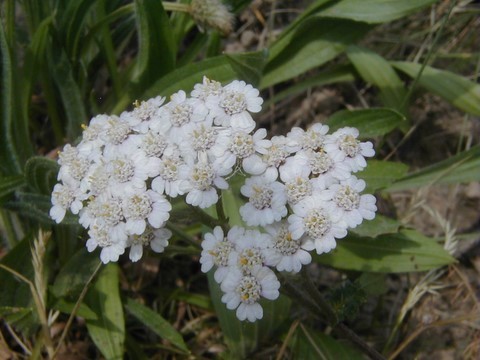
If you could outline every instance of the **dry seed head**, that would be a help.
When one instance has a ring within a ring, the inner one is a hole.
[[[229,11],[227,7],[219,0],[192,0],[190,6],[190,13],[200,30],[203,31],[207,28],[215,29],[225,36],[229,35],[233,29],[234,16]]]

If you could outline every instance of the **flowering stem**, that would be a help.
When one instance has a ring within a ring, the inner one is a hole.
[[[187,4],[178,3],[172,2],[164,2],[166,1],[162,2],[163,8],[167,11],[172,11],[185,12],[189,13],[190,11],[190,6]]]

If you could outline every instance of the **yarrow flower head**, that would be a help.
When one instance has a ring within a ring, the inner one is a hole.
[[[236,80],[226,85],[204,77],[201,83],[195,85],[190,94],[181,89],[168,98],[160,97],[135,102],[132,111],[125,111],[120,116],[101,114],[92,118],[88,126],[84,125],[82,136],[77,146],[65,145],[58,155],[58,182],[52,190],[50,216],[57,224],[64,220],[68,212],[78,216],[78,221],[86,230],[88,251],[99,249],[102,262],[116,261],[128,250],[129,259],[134,262],[142,258],[146,249],[162,254],[172,240],[171,221],[172,201],[181,199],[190,206],[206,209],[216,205],[217,220],[203,214],[200,219],[213,228],[202,237],[200,261],[202,273],[214,270],[214,278],[223,292],[222,300],[229,309],[235,309],[238,319],[253,322],[263,317],[262,298],[273,300],[278,297],[280,284],[274,271],[298,272],[313,259],[309,252],[314,250],[319,254],[330,252],[349,230],[374,217],[377,209],[375,196],[364,193],[366,182],[353,175],[368,166],[365,159],[374,155],[373,143],[359,141],[360,134],[357,129],[350,127],[341,128],[330,134],[328,125],[317,123],[306,129],[295,127],[285,136],[280,135],[269,138],[266,129],[258,127],[251,114],[260,112],[263,101],[258,90],[243,81]],[[229,226],[222,204],[228,200],[225,191],[231,188],[244,202],[239,206],[238,213],[245,226]],[[194,0],[190,6],[201,16],[217,16],[222,11],[211,6],[217,2]],[[243,185],[236,182],[244,176]]]

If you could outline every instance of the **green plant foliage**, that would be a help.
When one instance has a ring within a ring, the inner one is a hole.
[[[357,46],[352,45],[347,48],[346,53],[349,59],[363,80],[379,88],[380,92],[380,98],[384,106],[395,109],[404,114],[406,110],[406,106],[405,101],[407,93],[403,83],[389,62],[376,53],[367,49]]]
[[[382,235],[373,239],[369,238],[359,237],[351,235],[344,239],[338,241],[337,248],[330,253],[318,255],[314,257],[317,262],[337,268],[349,270],[390,273],[412,272],[429,270],[453,263],[456,260],[435,240],[422,235],[414,230],[403,230],[397,234]]]
[[[174,345],[185,353],[190,353],[180,333],[166,320],[159,314],[145,306],[132,299],[128,298],[125,303],[125,309],[156,334],[162,338],[169,341]]]
[[[314,360],[320,359],[331,360],[362,360],[364,359],[363,355],[349,345],[342,342],[338,341],[327,335],[303,325],[300,325],[296,330],[294,335],[288,344],[290,349],[299,359]]]
[[[450,158],[422,169],[397,179],[387,187],[387,191],[393,191],[437,184],[449,184],[476,181],[480,181],[480,146],[476,145],[469,150],[458,154]]]
[[[274,46],[272,46],[271,53],[271,57],[265,68],[264,76],[260,84],[260,88],[265,88],[299,75],[312,68],[320,66],[331,60],[344,51],[347,46],[357,41],[367,33],[371,28],[369,25],[347,20],[333,20],[316,17],[311,17],[303,25],[296,30],[289,43],[278,55],[274,55]]]
[[[96,252],[90,253],[84,247],[76,252],[62,268],[55,279],[54,283],[50,289],[53,294],[56,298],[68,298],[75,299],[80,293],[90,277],[91,277],[99,263],[98,255]]]
[[[371,237],[373,238],[385,234],[393,234],[398,232],[401,227],[401,223],[394,219],[390,218],[377,214],[373,220],[364,222],[359,226],[353,229],[352,228],[352,232],[362,237]]]
[[[418,84],[434,94],[440,96],[460,109],[473,115],[480,116],[480,85],[471,81],[466,78],[448,71],[436,69],[426,65],[419,79]],[[406,62],[392,62],[393,66],[402,72],[413,78],[417,77],[422,68],[421,64]]]
[[[354,0],[343,0],[335,3],[331,6],[325,9],[321,14],[324,16],[339,18],[343,18],[370,23],[382,23],[392,21],[418,11],[438,1],[439,0],[404,0],[400,1],[392,0],[364,0],[360,1]]]
[[[13,176],[9,176],[0,178],[0,201],[1,203],[2,201],[1,199],[5,197],[13,192],[17,189],[25,185],[25,180],[23,176],[21,175],[11,175]]]
[[[57,176],[59,167],[56,161],[43,157],[32,157],[26,162],[24,171],[25,177],[27,183],[32,189],[37,191],[38,193],[50,196],[54,186],[57,182]]]
[[[133,77],[136,86],[139,91],[148,87],[157,80],[174,69],[175,65],[175,55],[176,51],[170,25],[169,19],[160,1],[135,0],[135,10],[138,32],[139,48],[139,52]]]
[[[362,287],[358,283],[347,280],[329,291],[328,299],[337,315],[339,321],[352,320],[357,316],[361,306],[366,300],[366,295]]]
[[[375,160],[369,160],[367,168],[357,174],[360,178],[364,179],[367,185],[365,191],[367,193],[371,193],[389,187],[397,180],[402,179],[407,173],[409,167],[401,163],[395,162]]]
[[[13,99],[13,87],[11,55],[6,40],[3,26],[3,22],[0,26],[0,46],[1,66],[0,71],[1,77],[0,90],[0,130],[0,172],[6,174],[19,174],[21,168],[13,140],[13,127],[14,115],[13,110],[14,106]]]
[[[123,310],[119,290],[119,285],[118,266],[115,264],[108,264],[103,269],[93,287],[89,289],[85,301],[88,306],[96,315],[98,319],[86,319],[86,323],[89,334],[96,345],[106,359],[110,360],[119,359],[123,359],[125,335],[125,327]]]
[[[392,109],[385,109],[379,108],[377,109],[353,110],[354,111],[345,110],[336,113],[330,117],[327,123],[332,131],[334,131],[342,127],[348,126],[357,128],[360,134],[358,138],[362,139],[385,135],[394,129],[402,126],[405,122],[405,117],[398,112]]]

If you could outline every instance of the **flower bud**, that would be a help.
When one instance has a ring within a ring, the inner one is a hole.
[[[202,32],[207,28],[215,29],[225,36],[231,33],[233,29],[234,16],[229,11],[226,5],[225,5],[219,0],[192,0],[190,6],[190,12],[194,20]]]

